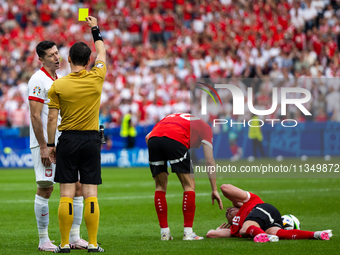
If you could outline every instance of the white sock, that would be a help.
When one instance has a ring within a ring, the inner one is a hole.
[[[48,241],[50,240],[48,236],[49,215],[49,208],[48,203],[49,199],[44,198],[36,194],[35,196],[34,209],[36,217],[37,224],[39,236],[39,244],[43,244]]]
[[[170,233],[170,231],[169,227],[165,228],[161,228],[161,234],[165,232],[168,233]]]
[[[188,234],[191,234],[193,231],[191,227],[184,227],[184,232]]]
[[[73,223],[70,232],[70,243],[72,243],[77,242],[80,238],[80,226],[82,221],[83,211],[83,197],[81,196],[79,197],[74,197],[73,203],[74,215]]]

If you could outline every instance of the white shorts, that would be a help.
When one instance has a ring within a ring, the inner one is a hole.
[[[47,188],[53,186],[54,182],[55,171],[56,165],[51,163],[51,167],[45,168],[42,163],[41,160],[40,151],[40,147],[38,146],[39,147],[31,148],[32,159],[34,164],[35,175],[36,177],[36,181],[38,188]]]

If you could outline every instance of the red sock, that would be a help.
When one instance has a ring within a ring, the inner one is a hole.
[[[253,225],[251,226],[249,226],[246,231],[246,235],[252,237],[254,237],[259,234],[265,233],[265,231],[264,231],[260,228]]]
[[[160,227],[162,228],[166,228],[168,227],[167,216],[167,203],[166,198],[165,196],[166,192],[160,191],[156,191],[155,194],[154,198],[154,202],[158,218]]]
[[[297,230],[295,229],[291,230],[287,230],[279,229],[276,234],[279,238],[280,239],[313,239],[314,237],[314,232],[308,231]]]
[[[196,205],[195,207],[195,192],[193,191],[187,191],[183,193],[183,200],[182,209],[184,217],[184,227],[191,227],[192,229],[194,218]]]

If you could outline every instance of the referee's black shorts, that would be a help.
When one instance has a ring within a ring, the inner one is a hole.
[[[276,209],[273,205],[266,203],[262,203],[264,204],[257,204],[248,215],[245,220],[244,223],[248,220],[254,221],[258,223],[259,224],[261,229],[265,231],[271,227],[276,227],[283,228],[283,224],[282,222],[281,215],[277,208]]]
[[[74,183],[78,181],[78,170],[80,174],[80,183],[87,184],[102,184],[101,173],[101,141],[99,131],[63,131],[58,140],[56,164],[55,182],[62,183]]]
[[[148,144],[149,160],[150,167],[153,177],[157,176],[159,173],[164,172],[168,173],[167,166],[167,160],[171,166],[172,172],[177,173],[190,173],[191,168],[192,168],[191,164],[189,151],[187,147],[181,143],[175,140],[171,139],[167,137],[153,137],[148,140]]]

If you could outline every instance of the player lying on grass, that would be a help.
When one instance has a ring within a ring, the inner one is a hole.
[[[223,195],[233,203],[234,207],[227,208],[226,215],[229,224],[224,223],[215,230],[210,230],[207,234],[207,238],[249,237],[254,238],[254,242],[275,242],[281,239],[310,239],[329,240],[332,235],[332,230],[316,231],[315,232],[298,230],[284,230],[280,212],[273,205],[263,202],[260,197],[252,193],[245,191],[230,184],[223,184],[221,188]]]

